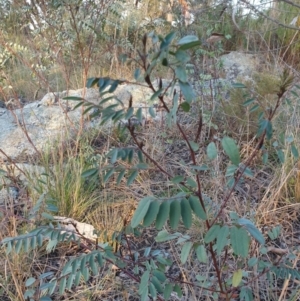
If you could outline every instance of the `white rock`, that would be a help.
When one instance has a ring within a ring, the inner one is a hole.
[[[65,217],[58,216],[54,216],[54,221],[59,222],[62,228],[63,229],[74,232],[78,237],[82,236],[88,239],[90,239],[94,241],[97,239],[97,235],[95,233],[95,229],[92,225],[85,223],[79,222],[74,219]]]

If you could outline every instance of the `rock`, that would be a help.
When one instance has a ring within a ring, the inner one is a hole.
[[[83,97],[86,101],[97,104],[102,100],[99,95],[98,89],[91,88],[85,89],[71,90],[46,94],[41,101],[25,104],[23,108],[12,110],[0,107],[0,148],[9,156],[13,159],[17,158],[21,155],[30,155],[36,153],[33,145],[41,152],[47,144],[51,144],[59,137],[66,139],[78,130],[81,120],[82,108],[74,109],[78,101],[62,99],[69,96]],[[216,96],[218,94],[223,100],[227,98],[226,94],[230,87],[231,83],[241,76],[246,80],[251,77],[252,73],[260,67],[262,61],[257,56],[238,52],[233,52],[220,57],[226,74],[226,79],[210,79],[197,83],[195,87],[199,95],[203,96],[208,95]],[[148,119],[149,115],[148,108],[150,104],[157,103],[159,99],[154,100],[150,100],[153,93],[150,89],[143,84],[134,85],[132,84],[118,85],[114,94],[119,101],[119,106],[128,109],[131,96],[133,101],[132,107],[136,109],[142,107],[144,117]],[[93,121],[85,120],[85,124],[86,128],[98,126],[100,119]],[[105,107],[117,101],[113,98],[101,105]],[[0,152],[0,161],[6,159],[4,154]],[[163,79],[163,86],[167,86],[169,82]],[[107,93],[103,96],[106,98],[113,95]],[[167,97],[165,101],[170,102],[172,97]],[[154,86],[159,86],[157,81]]]
[[[10,205],[16,202],[18,198],[19,194],[19,189],[13,186],[9,186],[9,187],[1,189],[0,192],[0,205],[4,204],[9,205]]]
[[[242,77],[246,81],[251,79],[251,75],[255,72],[259,71],[262,65],[263,61],[259,56],[252,54],[248,54],[241,52],[233,51],[228,54],[222,55],[219,59],[222,63],[223,68],[226,74],[226,79],[230,82],[235,81],[238,77]]]
[[[41,101],[30,103],[19,109],[11,110],[0,108],[0,148],[9,156],[13,159],[17,158],[22,154],[27,155],[31,155],[36,152],[32,144],[40,151],[48,144],[50,144],[59,137],[69,137],[71,131],[76,132],[79,126],[82,111],[81,108],[74,110],[73,109],[78,103],[78,101],[68,100],[64,100],[63,97],[70,96],[83,97],[86,101],[98,104],[101,99],[97,89],[79,89],[53,93],[47,93]],[[120,106],[128,107],[130,96],[132,94],[133,104],[133,108],[146,107],[152,93],[149,88],[138,85],[120,85],[115,92],[116,97],[120,100]],[[86,127],[95,126],[98,123],[86,121]],[[105,107],[116,101],[112,99],[104,104]],[[4,154],[0,152],[0,160],[6,160]],[[29,134],[27,138],[25,131]],[[106,94],[105,97],[110,96]]]
[[[0,109],[3,108],[1,109],[6,108],[5,102],[0,100]]]
[[[74,232],[76,236],[80,237],[82,236],[86,238],[94,241],[97,239],[97,235],[95,233],[95,229],[92,225],[85,223],[79,222],[74,219],[65,217],[58,216],[54,216],[54,220],[53,221],[57,222],[61,225],[62,229]]]

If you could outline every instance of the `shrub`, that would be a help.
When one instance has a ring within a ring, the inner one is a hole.
[[[291,253],[283,254],[274,259],[268,255],[267,240],[276,240],[281,232],[279,227],[272,228],[267,234],[261,232],[255,225],[255,217],[251,211],[244,211],[241,216],[231,208],[231,200],[237,189],[253,177],[252,164],[256,156],[263,151],[263,161],[266,162],[269,149],[266,143],[273,138],[273,120],[284,99],[284,95],[292,81],[292,77],[286,71],[282,75],[275,100],[259,116],[255,144],[248,156],[242,160],[237,142],[227,134],[219,132],[218,138],[212,137],[206,142],[203,133],[208,125],[203,122],[201,109],[193,113],[197,100],[187,77],[186,65],[189,61],[188,51],[201,43],[196,36],[186,36],[176,41],[176,33],[172,32],[164,36],[158,36],[153,33],[143,36],[141,49],[137,58],[132,58],[140,68],[135,71],[136,84],[146,84],[153,93],[146,112],[155,120],[157,116],[156,107],[162,108],[165,134],[159,136],[161,144],[165,143],[168,130],[176,128],[182,143],[180,147],[187,156],[179,160],[181,168],[167,169],[145,146],[143,139],[144,128],[135,122],[143,123],[145,112],[144,108],[135,108],[133,99],[126,105],[116,98],[112,99],[107,93],[113,93],[122,81],[108,78],[92,78],[88,80],[87,87],[98,86],[100,95],[99,105],[92,104],[81,98],[66,97],[70,100],[78,101],[78,106],[84,106],[87,114],[91,108],[96,108],[92,117],[101,117],[101,124],[111,121],[116,125],[121,124],[131,137],[131,146],[113,148],[106,154],[107,164],[92,168],[82,173],[85,178],[101,175],[105,184],[115,176],[116,186],[125,181],[127,186],[131,185],[140,173],[147,171],[154,176],[160,174],[159,181],[165,181],[170,188],[169,195],[150,193],[141,199],[130,222],[124,220],[124,228],[114,233],[110,240],[123,248],[113,247],[107,243],[94,242],[52,224],[49,212],[43,215],[50,220],[48,225],[38,227],[29,233],[19,236],[5,238],[2,242],[8,254],[38,248],[46,244],[49,252],[54,250],[59,242],[72,241],[81,245],[87,252],[79,256],[71,258],[57,275],[45,273],[36,278],[31,276],[25,283],[27,289],[23,297],[33,301],[34,296],[39,296],[41,300],[50,300],[58,285],[60,295],[78,285],[82,278],[87,282],[92,276],[96,276],[107,262],[138,284],[138,293],[141,300],[148,300],[148,296],[154,299],[168,300],[173,292],[182,297],[181,284],[187,284],[203,294],[217,300],[254,300],[254,283],[261,277],[267,276],[270,280],[274,274],[278,277],[300,278],[300,273],[288,264]],[[129,239],[138,235],[152,224],[158,231],[155,240],[158,246],[147,245],[142,252],[138,250],[131,250]],[[187,274],[197,262],[200,271],[188,278],[176,278],[168,272],[170,266],[178,264],[179,268],[186,267]],[[170,257],[158,244],[175,240],[180,249],[180,262]],[[173,79],[165,84],[160,77],[156,84],[152,75],[158,65],[170,71]],[[217,193],[217,186],[208,188],[204,185],[207,177],[217,180],[223,179],[219,185],[222,189]],[[192,130],[183,121],[191,112],[195,122]],[[188,231],[194,224],[198,227],[199,235],[193,237]],[[254,98],[245,100],[244,106],[261,104]],[[283,152],[277,144],[276,152],[281,161]],[[34,209],[34,213],[38,212],[43,200],[42,197]],[[234,88],[244,90],[247,86],[237,83]],[[218,161],[220,169],[215,168]],[[187,268],[188,258],[191,266]]]

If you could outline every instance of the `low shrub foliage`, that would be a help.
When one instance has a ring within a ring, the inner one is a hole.
[[[186,36],[176,41],[176,32],[172,32],[164,36],[158,36],[154,33],[146,35],[142,38],[138,58],[126,58],[132,61],[138,66],[134,74],[137,85],[146,85],[153,93],[147,109],[134,107],[135,100],[131,98],[127,105],[112,95],[123,81],[109,78],[90,78],[87,82],[87,88],[97,87],[100,96],[98,104],[90,103],[83,98],[67,97],[85,108],[84,113],[89,114],[91,118],[101,118],[101,126],[112,125],[127,131],[134,146],[113,148],[107,154],[107,166],[94,167],[84,172],[82,176],[87,179],[101,176],[104,183],[115,180],[115,186],[125,182],[128,187],[135,181],[141,171],[151,170],[165,178],[173,185],[172,196],[148,195],[140,199],[130,223],[125,224],[122,231],[114,233],[113,239],[121,244],[123,239],[129,235],[140,235],[144,228],[154,225],[158,232],[155,239],[159,247],[146,246],[142,254],[136,252],[129,252],[130,256],[126,256],[106,243],[92,242],[61,229],[59,225],[52,223],[52,212],[44,206],[45,198],[42,196],[28,216],[33,220],[42,207],[47,209],[44,213],[45,223],[26,234],[14,237],[5,238],[1,243],[6,249],[7,254],[25,252],[45,246],[48,252],[54,251],[58,243],[71,241],[84,245],[87,250],[85,254],[72,258],[62,269],[59,275],[45,273],[36,278],[32,276],[25,281],[26,290],[24,296],[25,300],[35,300],[37,295],[41,301],[51,300],[57,288],[60,295],[78,285],[82,279],[87,282],[92,277],[97,275],[105,262],[115,266],[135,282],[142,301],[152,299],[167,300],[175,293],[180,297],[183,293],[180,286],[186,281],[172,278],[167,272],[169,266],[176,264],[184,266],[189,258],[205,267],[206,273],[196,275],[189,285],[202,290],[202,294],[211,296],[216,300],[231,300],[236,298],[247,301],[254,300],[253,284],[259,277],[274,275],[284,278],[289,277],[300,279],[300,273],[287,264],[288,255],[284,254],[275,260],[266,255],[267,251],[266,241],[278,239],[280,231],[279,227],[270,230],[267,237],[256,225],[254,217],[240,216],[235,212],[228,210],[227,206],[237,187],[243,184],[246,177],[253,177],[252,164],[257,155],[262,153],[263,165],[267,163],[270,142],[273,138],[273,122],[277,112],[284,101],[285,94],[292,82],[292,77],[285,71],[282,75],[276,94],[276,100],[268,109],[259,114],[255,145],[248,157],[242,158],[239,147],[235,139],[226,133],[219,133],[219,138],[212,138],[204,143],[199,140],[205,127],[202,116],[202,110],[194,110],[198,104],[196,94],[188,80],[187,65],[190,59],[189,50],[202,44],[196,36]],[[156,122],[158,106],[163,112],[163,122],[169,128],[176,128],[187,147],[191,162],[185,164],[183,172],[166,170],[145,148],[141,136],[146,114]],[[222,199],[212,201],[211,197],[203,193],[202,179],[214,169],[213,161],[221,157],[224,161],[224,186]],[[160,244],[173,241],[180,247],[180,260],[178,263],[159,248]],[[183,116],[192,112],[197,116],[193,134],[187,131],[181,121]],[[166,85],[160,77],[157,81],[153,75],[157,66],[165,68],[172,74],[171,79]],[[196,222],[203,228],[203,237],[192,238],[186,231]],[[244,106],[253,110],[260,105],[254,97],[244,99]],[[199,151],[206,152],[206,161],[199,164],[196,158]],[[280,162],[284,160],[282,149],[275,145]],[[233,88],[247,90],[242,83],[234,83]],[[293,147],[290,154],[298,159],[297,149]]]

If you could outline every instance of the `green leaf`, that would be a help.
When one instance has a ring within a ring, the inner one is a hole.
[[[157,279],[160,283],[161,283],[165,282],[167,278],[166,277],[164,273],[162,271],[158,270],[154,270],[152,273]],[[160,292],[162,291],[157,290]]]
[[[208,244],[209,243],[216,239],[218,234],[220,230],[220,226],[218,225],[213,225],[207,232],[205,235],[204,241]]]
[[[251,236],[261,244],[263,245],[265,244],[265,240],[262,234],[255,226],[250,220],[243,218],[239,218],[237,222],[242,226],[249,232]]]
[[[186,180],[187,183],[190,187],[195,188],[197,187],[197,183],[191,178],[189,176]]]
[[[196,255],[199,261],[203,263],[207,263],[208,261],[207,253],[206,252],[206,247],[205,249],[204,245],[199,245],[196,249]]]
[[[189,229],[191,227],[192,223],[192,213],[190,205],[188,200],[186,199],[182,199],[181,202],[181,214],[183,222],[186,228]]]
[[[214,142],[210,142],[207,147],[207,155],[210,160],[214,160],[217,156],[218,154],[216,146]]]
[[[86,86],[87,88],[91,88],[95,85],[96,85],[99,79],[99,78],[92,77],[94,78],[89,78],[87,81]]]
[[[266,137],[269,141],[272,137],[273,135],[273,130],[272,123],[269,121],[268,121],[266,129]]]
[[[132,228],[136,228],[144,218],[147,213],[149,207],[151,203],[154,199],[153,197],[146,197],[141,200],[140,201],[136,210],[132,218],[131,223]]]
[[[184,179],[184,177],[180,175],[178,175],[174,177],[170,180],[174,183],[177,184],[183,181]]]
[[[291,146],[291,152],[295,159],[299,159],[299,153],[297,149],[293,143]]]
[[[73,274],[69,275],[67,282],[66,287],[67,290],[70,290],[73,284],[73,283],[75,276],[76,275]]]
[[[133,159],[134,153],[133,149],[130,149],[128,152],[128,163],[130,163],[131,164]]]
[[[139,122],[142,122],[143,118],[142,112],[142,108],[138,108],[136,115],[137,118]]]
[[[157,299],[157,292],[155,287],[153,283],[150,283],[149,286],[149,290],[150,294],[154,301],[155,300]]]
[[[180,234],[178,233],[171,234],[166,230],[162,230],[162,232],[161,230],[155,238],[155,241],[158,242],[163,242],[171,240],[178,238]]]
[[[141,279],[138,292],[141,296],[146,289],[148,292],[148,283],[150,275],[150,271],[146,270],[142,276]]]
[[[131,172],[130,176],[128,178],[126,185],[129,186],[130,186],[137,176],[139,171],[138,170],[134,170],[136,171]]]
[[[277,149],[276,152],[280,162],[282,165],[285,161],[284,152],[283,153],[282,149]]]
[[[255,98],[253,98],[246,100],[243,104],[243,106],[247,106],[251,104],[255,101]]]
[[[193,169],[197,170],[198,171],[207,171],[211,169],[205,164],[204,164],[200,166],[194,165],[189,166]]]
[[[184,67],[180,65],[176,67],[175,70],[176,77],[181,81],[185,83],[186,83],[188,78],[187,77],[186,71]]]
[[[226,245],[228,240],[227,238],[229,234],[229,230],[228,226],[224,225],[226,226],[221,227],[217,236],[217,240],[216,245],[217,255],[220,256],[223,249]]]
[[[240,291],[239,298],[240,301],[253,301],[254,299],[251,288],[244,286],[242,286]]]
[[[149,109],[149,113],[152,118],[155,118],[156,116],[156,112],[154,108],[153,107],[152,105]]]
[[[147,170],[149,168],[148,164],[144,163],[139,163],[135,165],[134,168],[141,170]]]
[[[238,287],[240,284],[242,280],[242,275],[243,271],[240,269],[239,269],[233,273],[232,283],[233,287]]]
[[[134,77],[136,81],[139,79],[141,72],[141,71],[138,67],[136,70],[135,68]]]
[[[168,44],[169,45],[175,37],[176,35],[176,31],[173,31],[169,33],[169,35],[168,33],[164,39]]]
[[[179,80],[179,85],[182,93],[185,99],[185,101],[189,104],[194,100],[195,96],[195,95],[194,91],[192,87],[189,83],[185,83]]]
[[[18,240],[15,247],[15,251],[18,255],[20,251],[22,246],[22,240]]]
[[[42,216],[44,219],[53,220],[53,216],[50,214],[46,212],[44,212],[43,211]]]
[[[228,137],[224,137],[221,142],[223,148],[225,152],[229,157],[232,163],[236,165],[239,165],[240,161],[240,156],[238,148],[235,142],[232,138]]]
[[[98,174],[99,170],[98,168],[91,168],[93,169],[89,169],[85,171],[81,174],[81,177],[86,178],[94,176],[97,174]]]
[[[103,98],[99,103],[99,105],[102,105],[113,99],[115,99],[115,96],[110,96],[106,98]],[[118,106],[118,104],[113,104],[115,105],[111,106],[112,108]]]
[[[254,257],[253,257],[249,259],[248,262],[248,266],[251,267],[255,266],[258,262],[258,258]]]
[[[173,288],[173,285],[170,283],[169,283],[165,285],[164,294],[164,299],[167,300],[170,298]]]
[[[207,218],[206,214],[200,202],[199,198],[198,198],[194,196],[190,196],[189,199],[190,206],[193,211],[197,217],[203,220],[206,220]]]
[[[65,291],[66,283],[66,277],[63,277],[60,281],[59,290],[59,294],[62,295],[63,295],[64,291]]]
[[[197,46],[201,46],[201,41],[195,41],[193,42],[189,42],[191,43],[184,44],[179,47],[179,50],[187,50],[193,48]]]
[[[232,247],[235,254],[244,258],[245,258],[248,256],[250,240],[248,235],[245,229],[233,226],[230,231],[230,238]]]
[[[43,296],[39,298],[39,301],[52,301],[52,299],[48,296]]]
[[[32,277],[31,277],[27,279],[25,283],[25,286],[28,287],[35,283],[36,279]]]
[[[189,141],[189,143],[191,147],[194,152],[199,150],[199,144],[192,141]]]
[[[173,289],[175,293],[176,292],[179,298],[183,297],[182,296],[182,292],[180,286],[177,284],[176,283]]]
[[[78,270],[75,277],[74,285],[77,287],[79,285],[81,278],[81,272],[82,271]]]
[[[67,96],[69,97],[65,97],[62,99],[67,100],[80,101],[85,100],[85,99],[81,97],[71,96]]]
[[[268,161],[268,152],[266,151],[263,152],[262,160],[263,164],[266,164]]]
[[[155,225],[156,227],[156,229],[160,230],[164,225],[166,221],[168,218],[169,213],[170,209],[170,202],[168,201],[163,201],[160,206],[159,209],[156,219]]]
[[[182,108],[184,112],[189,112],[190,110],[190,104],[188,102],[184,102],[179,105],[182,107]]]
[[[246,86],[244,84],[240,83],[232,83],[232,87],[235,88],[246,88]]]
[[[180,257],[182,265],[183,264],[185,264],[189,255],[191,249],[193,245],[193,243],[191,242],[186,242],[183,246],[181,252],[181,257]]]
[[[153,200],[155,201],[152,201],[144,218],[143,222],[143,226],[147,227],[151,225],[151,224],[155,219],[156,218],[159,211],[160,204],[157,200]]]
[[[103,181],[105,184],[113,174],[115,170],[113,167],[112,169],[108,170],[105,175]]]
[[[257,104],[251,107],[249,112],[252,113],[256,111],[258,108],[259,110],[259,105]]]
[[[179,49],[179,50],[176,51],[175,55],[176,59],[182,63],[186,63],[190,61],[191,57],[186,53],[188,52]]]
[[[188,35],[180,39],[177,43],[177,45],[182,45],[187,44],[193,42],[199,41],[198,37],[194,35]]]
[[[263,121],[262,119],[259,123],[259,128],[257,132],[257,137],[260,137],[264,132],[267,128],[269,123],[269,120],[265,119]]]
[[[158,90],[154,93],[153,94],[150,99],[151,101],[156,99],[157,97],[161,95],[164,90],[163,88],[162,88]]]
[[[110,155],[111,159],[110,157],[110,163],[112,164],[116,163],[118,155],[118,151],[120,151],[116,148],[112,150],[109,155]]]
[[[134,112],[134,108],[132,107],[128,108],[128,109],[124,117],[125,120],[127,120],[131,118]]]
[[[269,231],[268,230],[268,235],[272,241],[273,240],[274,240],[278,238],[281,230],[281,227],[279,226],[277,226],[273,228]]]
[[[117,183],[117,187],[119,185],[122,179],[123,178],[126,171],[125,169],[121,171],[120,171],[119,175],[118,175],[116,183]]]
[[[139,162],[142,163],[143,163],[143,154],[141,150],[138,150],[138,154]]]
[[[176,229],[178,226],[181,213],[181,209],[180,202],[178,200],[174,200],[171,202],[169,215],[170,225],[172,229]]]
[[[151,279],[151,281],[155,287],[156,290],[160,293],[164,292],[163,291],[163,288],[161,284],[161,282],[155,275],[154,277],[154,272],[156,271],[153,271],[153,275]],[[161,274],[164,276],[164,275],[162,272]],[[164,282],[165,280],[161,281]],[[157,269],[156,272],[158,272]],[[164,278],[166,279],[166,277]]]

